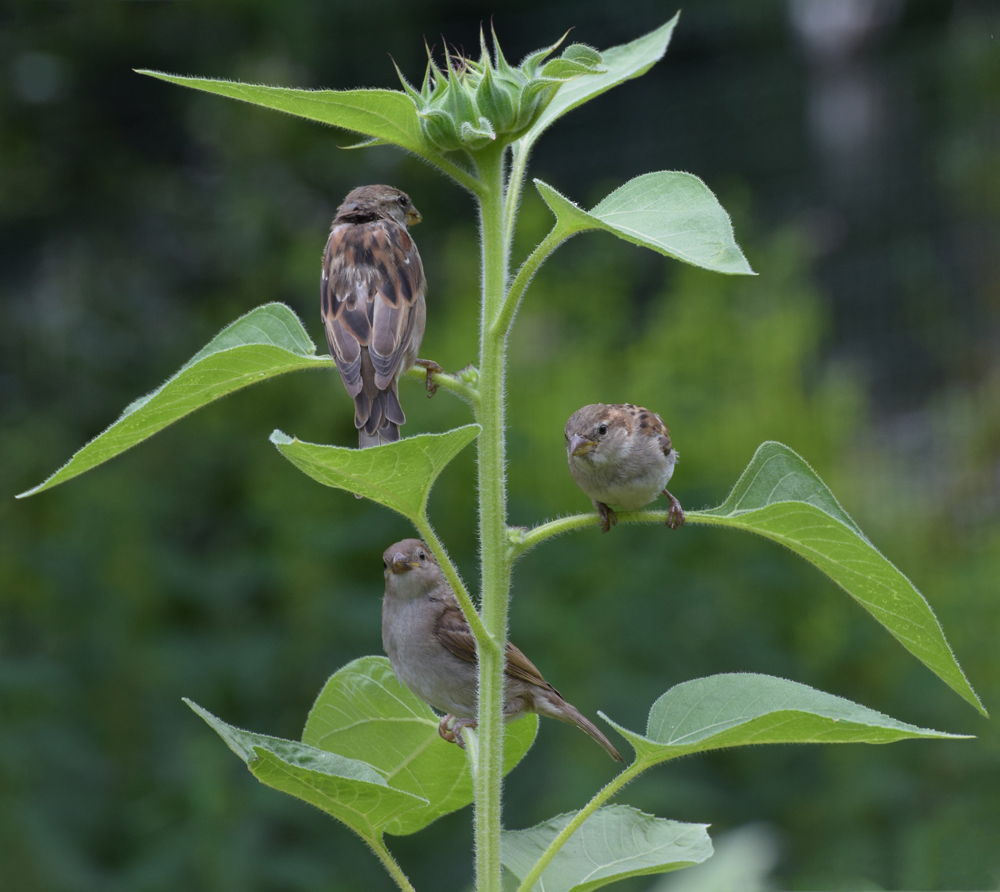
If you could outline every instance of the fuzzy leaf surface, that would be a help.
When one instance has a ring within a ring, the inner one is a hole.
[[[223,739],[233,752],[246,762],[252,774],[264,784],[308,802],[341,821],[367,840],[374,842],[380,841],[387,825],[407,811],[424,807],[425,801],[409,792],[391,787],[371,765],[298,742],[248,732],[227,724],[193,702],[186,701]]]
[[[603,230],[632,243],[695,266],[726,274],[754,274],[736,242],[729,216],[711,191],[698,177],[683,172],[661,171],[639,176],[615,190],[588,212],[577,206],[544,182],[535,179],[536,187],[557,218],[557,227],[567,236],[587,230]]]
[[[361,495],[390,508],[413,520],[422,517],[432,485],[445,466],[478,435],[481,426],[472,424],[438,434],[421,434],[392,443],[361,449],[306,443],[277,430],[272,433],[270,440],[285,457],[306,474],[325,485]]]
[[[687,754],[735,746],[784,743],[859,743],[882,744],[913,738],[960,738],[965,737],[910,725],[853,702],[793,681],[765,675],[734,673],[709,676],[676,685],[659,698],[651,707],[645,736],[628,730],[601,715],[631,742],[636,751],[636,759],[652,765]]]
[[[709,858],[713,851],[706,825],[682,823],[655,817],[624,805],[610,805],[596,810],[569,839],[550,862],[533,888],[537,892],[586,892],[628,877],[662,873],[698,864]],[[573,818],[573,814],[563,814],[527,830],[502,832],[501,857],[503,865],[523,880],[549,845]]]
[[[316,357],[316,348],[295,313],[283,304],[273,303],[258,307],[225,328],[160,387],[129,405],[118,420],[83,447],[62,467],[41,484],[19,496],[33,495],[62,483],[107,461],[203,406],[244,387],[299,369],[335,367],[330,356]]]
[[[420,796],[428,804],[399,815],[386,825],[386,833],[404,835],[416,832],[443,815],[464,807],[473,801],[473,784],[467,755],[459,747],[443,740],[438,733],[439,716],[397,680],[386,657],[369,655],[346,665],[328,680],[311,711],[302,737],[305,744],[369,763],[392,787]],[[537,732],[538,716],[530,715],[505,726],[504,773],[510,772],[531,747]]]
[[[692,522],[715,524],[756,533],[788,547],[824,572],[882,624],[906,649],[985,716],[985,710],[962,671],[929,604],[909,580],[871,544],[816,473],[800,456],[783,444],[769,441],[761,445],[724,503],[715,508],[688,514]]]

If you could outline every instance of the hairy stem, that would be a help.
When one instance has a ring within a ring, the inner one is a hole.
[[[473,409],[478,408],[479,392],[476,387],[464,381],[458,376],[445,373],[434,373],[433,382],[439,388],[452,393],[471,405]],[[416,366],[411,368],[405,373],[407,377],[423,382],[426,380],[426,370]]]
[[[565,533],[591,526],[600,526],[602,522],[600,516],[596,513],[573,515],[556,519],[526,530],[519,528],[510,528],[508,555],[512,562],[545,540]],[[670,516],[669,510],[645,510],[628,512],[618,511],[616,514],[619,524],[638,523],[666,523]],[[685,511],[685,521],[689,524],[725,524],[725,519],[695,511]]]
[[[562,227],[557,223],[549,233],[524,262],[518,271],[493,324],[494,330],[497,334],[504,335],[508,332],[525,290],[538,269],[547,258],[573,231]]]
[[[505,337],[494,334],[492,324],[502,303],[506,286],[508,249],[503,232],[504,194],[503,170],[504,148],[497,146],[478,155],[481,184],[482,282],[479,399],[477,418],[483,430],[477,439],[480,555],[482,579],[481,618],[495,646],[479,652],[479,767],[474,779],[476,866],[478,892],[498,892],[501,888],[500,838],[503,749],[503,673],[511,563],[507,555],[505,468]]]
[[[376,842],[369,840],[369,844],[388,872],[393,878],[403,892],[415,892],[414,888],[402,870],[398,863],[380,839]]]

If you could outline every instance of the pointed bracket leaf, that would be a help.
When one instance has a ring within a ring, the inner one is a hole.
[[[468,755],[455,745],[445,742],[438,733],[439,716],[397,680],[386,657],[369,655],[345,665],[328,680],[310,712],[303,734],[303,743],[369,764],[393,788],[409,792],[428,803],[422,807],[406,811],[386,824],[385,831],[396,836],[414,833],[443,815],[467,806],[474,798]],[[537,732],[538,716],[532,715],[505,725],[504,752],[504,774],[511,771],[531,747]]]
[[[729,216],[708,187],[696,176],[684,172],[662,171],[638,176],[615,190],[588,212],[579,207],[540,179],[534,181],[539,192],[557,218],[556,230],[563,239],[586,230],[604,230],[624,240],[689,264],[725,274],[754,274],[736,242]]]
[[[360,145],[393,144],[422,158],[443,170],[472,191],[476,191],[479,183],[471,173],[445,158],[424,137],[413,101],[403,91],[378,89],[334,90],[314,90],[258,85],[226,80],[174,75],[148,70],[138,72],[164,81],[283,112],[305,119],[335,126],[371,138],[372,142]]]
[[[618,85],[645,73],[664,56],[679,17],[679,13],[659,28],[631,42],[602,51],[600,55],[603,72],[571,80],[561,85],[553,98],[528,132],[521,139],[517,151],[527,151],[547,127],[564,114]]]
[[[562,847],[545,869],[532,888],[546,892],[586,892],[628,877],[657,874],[695,865],[709,858],[713,851],[706,825],[682,823],[655,817],[624,805],[611,805],[594,811]],[[502,832],[501,857],[503,865],[522,880],[556,837],[573,818],[573,814],[563,814],[527,830]]]
[[[425,807],[427,801],[412,793],[392,787],[371,765],[302,743],[247,732],[229,725],[191,701],[184,701],[220,735],[234,753],[246,762],[249,769],[262,783],[310,803],[343,822],[371,844],[379,844],[387,825],[407,812]]]
[[[285,457],[310,477],[325,485],[361,495],[398,512],[416,523],[423,517],[432,485],[445,466],[480,433],[481,426],[472,424],[439,434],[423,434],[405,438],[393,443],[362,449],[340,447],[303,442],[277,430],[272,433],[270,440]]]
[[[37,487],[20,494],[19,498],[36,494],[62,483],[107,461],[203,406],[244,387],[299,369],[335,367],[330,356],[316,357],[316,348],[295,313],[282,303],[271,303],[257,308],[229,325],[155,391],[133,402],[115,423],[80,449],[66,464]]]
[[[635,733],[602,716],[632,744],[636,751],[636,762],[646,767],[693,753],[735,746],[773,743],[859,743],[882,744],[913,738],[962,738],[967,737],[914,726],[837,696],[788,680],[760,674],[721,674],[682,683],[670,689],[655,702],[650,711],[645,736]]]
[[[962,671],[929,604],[909,580],[872,545],[813,469],[797,453],[777,442],[762,443],[725,502],[716,508],[687,514],[690,522],[719,525],[756,533],[788,547],[823,571],[879,621],[901,644],[961,696],[986,716],[986,711]]]

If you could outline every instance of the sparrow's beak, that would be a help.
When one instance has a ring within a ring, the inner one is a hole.
[[[584,438],[578,434],[574,434],[570,439],[567,448],[570,454],[574,456],[580,456],[589,452],[597,445],[596,441]]]
[[[422,221],[422,217],[418,210],[414,207],[412,205],[407,215],[407,221],[410,226],[418,224]]]
[[[403,553],[393,553],[392,560],[390,566],[392,573],[397,574],[401,574],[417,567],[417,562],[409,561]]]

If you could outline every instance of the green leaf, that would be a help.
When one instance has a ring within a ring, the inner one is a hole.
[[[368,764],[301,743],[247,732],[229,725],[191,701],[186,700],[189,706],[211,726],[237,755],[246,762],[250,770],[262,783],[311,803],[344,823],[372,844],[380,841],[386,827],[404,813],[425,806],[424,800],[412,793],[391,787],[377,771]]]
[[[129,405],[117,421],[83,447],[61,468],[41,484],[21,494],[19,498],[36,494],[66,481],[105,462],[208,403],[242,388],[291,371],[309,368],[335,367],[330,356],[316,357],[316,349],[295,313],[281,303],[271,303],[257,308],[229,325],[159,388]]]
[[[412,520],[422,517],[433,482],[446,465],[479,434],[480,426],[472,424],[439,434],[424,434],[405,438],[393,443],[362,449],[313,444],[295,439],[277,430],[272,433],[270,440],[287,459],[312,478],[323,484],[363,496],[397,511]]]
[[[520,142],[529,148],[549,125],[566,113],[627,80],[641,76],[664,56],[679,17],[679,12],[666,24],[644,36],[627,44],[611,48],[600,53],[600,65],[605,69],[603,73],[588,75],[562,84],[552,100]]]
[[[967,737],[913,726],[847,700],[789,680],[759,674],[721,674],[698,679],[676,685],[659,698],[650,710],[645,737],[628,730],[601,715],[631,742],[636,751],[636,760],[651,765],[692,753],[742,745],[778,743],[859,743],[882,744],[913,738],[960,738]]]
[[[419,155],[427,156],[429,148],[422,135],[415,107],[410,98],[401,91],[380,89],[336,90],[313,90],[257,85],[228,80],[174,75],[148,70],[137,72],[175,84],[223,96],[334,126],[393,144]]]
[[[557,223],[565,237],[587,230],[604,230],[632,243],[696,266],[727,274],[754,274],[735,240],[730,218],[708,187],[698,177],[682,172],[662,171],[637,177],[612,192],[589,212],[578,207],[544,182],[535,179],[536,187],[557,218]]]
[[[788,547],[823,571],[878,620],[910,653],[920,660],[956,692],[986,715],[983,707],[956,660],[933,611],[915,586],[871,544],[812,468],[799,455],[780,443],[768,442],[761,445],[724,503],[716,508],[687,514],[691,522],[709,523],[754,532]]]
[[[399,815],[385,826],[388,834],[408,835],[426,826],[439,817],[468,805],[473,800],[473,784],[467,755],[459,747],[443,740],[438,733],[439,718],[429,707],[398,682],[386,657],[368,656],[346,665],[329,679],[311,710],[303,735],[304,743],[370,764],[393,787],[421,797],[428,804]],[[511,771],[534,743],[539,717],[532,715],[505,726],[504,773]]]
[[[707,825],[682,823],[654,817],[624,805],[612,805],[596,810],[570,838],[554,857],[532,888],[541,892],[586,892],[628,877],[662,873],[702,863],[712,855],[712,844],[707,832]],[[504,865],[522,880],[549,845],[573,818],[573,814],[563,814],[528,830],[502,832],[501,858]]]

